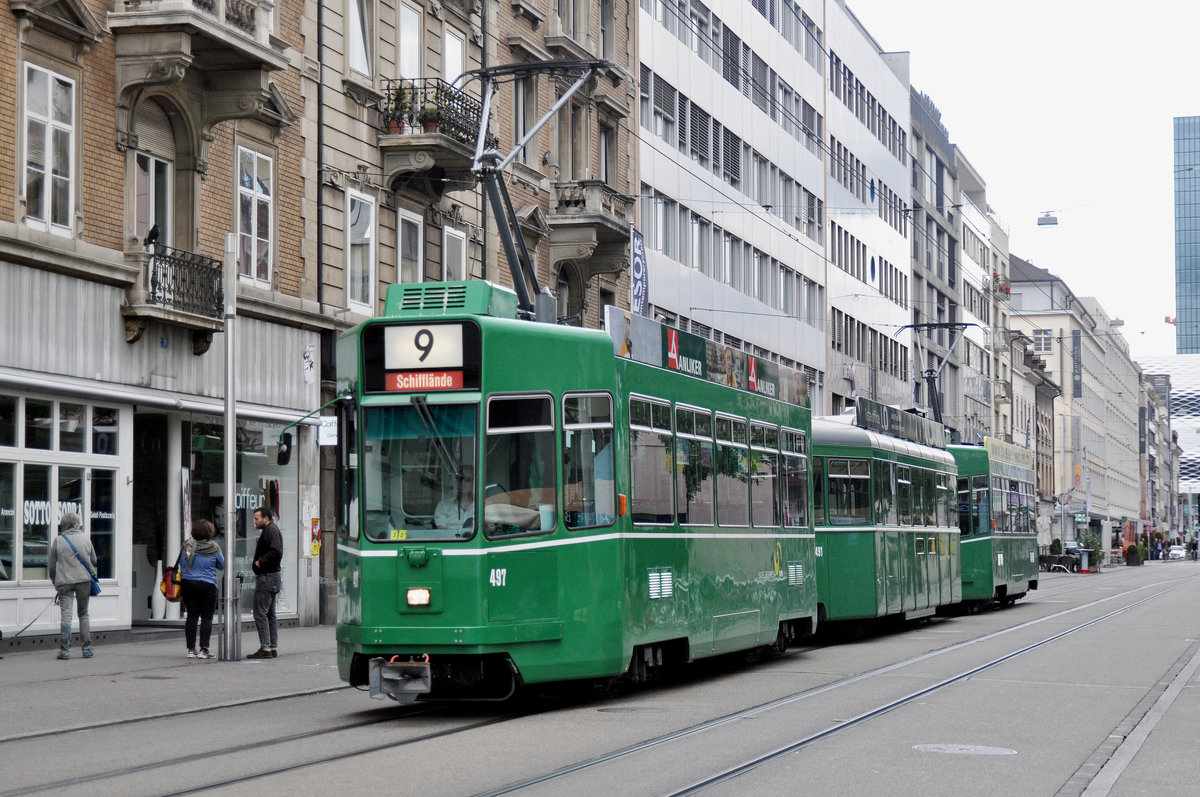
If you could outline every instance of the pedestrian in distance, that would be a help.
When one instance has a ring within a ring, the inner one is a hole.
[[[60,530],[49,549],[48,562],[48,575],[57,592],[55,600],[60,607],[60,646],[57,658],[64,661],[70,658],[73,609],[77,610],[83,658],[91,658],[94,653],[91,640],[89,610],[92,578],[96,571],[97,556],[90,540],[83,532],[79,515],[69,511],[60,519]]]
[[[213,616],[216,607],[218,594],[217,570],[223,570],[225,562],[219,545],[213,541],[215,530],[213,523],[205,519],[193,520],[191,537],[185,544],[180,557],[181,587],[181,598],[186,613],[185,634],[188,658],[210,659],[215,657],[209,650]],[[199,626],[199,647],[197,647],[197,626]]]
[[[277,658],[277,636],[276,597],[281,588],[282,537],[279,529],[275,523],[272,511],[264,505],[254,511],[253,520],[260,533],[256,545],[251,568],[256,577],[253,612],[260,643],[260,649],[246,657],[253,659]]]

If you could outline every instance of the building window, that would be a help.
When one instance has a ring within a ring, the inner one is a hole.
[[[24,155],[26,223],[60,234],[70,234],[73,214],[74,140],[74,81],[32,64],[26,64],[24,108],[25,149]]]
[[[450,29],[445,30],[443,42],[444,54],[443,70],[444,80],[448,83],[454,83],[464,70],[465,56],[465,43],[462,37]]]
[[[371,76],[370,62],[371,58],[370,45],[371,40],[370,29],[370,22],[373,18],[373,11],[369,0],[348,0],[348,13],[346,23],[346,37],[347,59],[350,68],[363,75]]]
[[[399,210],[397,228],[398,246],[398,282],[411,283],[423,281],[422,235],[422,219],[409,211]]]
[[[375,204],[368,196],[349,190],[347,201],[347,221],[346,225],[347,247],[346,261],[347,265],[347,297],[350,305],[358,305],[368,313],[372,315],[375,251]]]
[[[157,243],[167,246],[172,244],[171,225],[172,189],[171,184],[172,172],[170,163],[151,154],[139,152],[135,154],[135,236],[140,240],[145,240],[152,228],[158,227]]]
[[[273,257],[272,209],[273,201],[273,164],[271,158],[248,148],[238,147],[238,266],[240,275],[251,277],[259,281],[270,282]]]
[[[466,236],[465,232],[447,226],[443,231],[443,245],[444,279],[448,281],[459,281],[467,279],[467,255]]]
[[[1053,352],[1053,337],[1052,330],[1046,329],[1033,329],[1033,350],[1035,354],[1049,354]]]
[[[599,171],[599,179],[604,183],[613,186],[613,173],[616,159],[615,154],[615,145],[616,137],[612,128],[602,125],[599,129],[598,145]]]
[[[613,0],[600,0],[600,53],[602,57],[612,59],[614,52],[615,25],[614,23]]]
[[[399,77],[411,80],[417,79],[421,76],[420,61],[420,49],[422,16],[420,11],[401,3],[399,7],[398,58]]]
[[[514,144],[520,142],[537,121],[537,92],[535,76],[528,76],[514,80]],[[522,147],[517,159],[523,163],[528,163],[527,152],[528,147]]]

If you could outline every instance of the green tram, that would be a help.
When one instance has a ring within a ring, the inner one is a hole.
[[[946,450],[944,428],[934,422],[860,397],[855,407],[841,416],[814,419],[812,454],[814,495],[813,510],[817,549],[820,621],[866,621],[878,618],[918,619],[963,600],[954,487],[957,471],[953,457]]]
[[[1035,521],[1036,508],[1034,457],[1032,452],[1001,440],[987,437],[982,446],[954,445],[948,447],[958,466],[958,519],[961,536],[963,599],[973,609],[994,603],[1010,605],[1038,586],[1038,556]]]
[[[797,373],[610,307],[607,332],[519,320],[513,293],[485,281],[391,285],[383,315],[343,334],[338,343],[339,488],[337,657],[341,679],[401,702],[427,698],[503,699],[522,685],[578,679],[647,679],[660,667],[727,652],[785,645],[816,628],[817,602],[808,456],[811,421],[806,385]]]

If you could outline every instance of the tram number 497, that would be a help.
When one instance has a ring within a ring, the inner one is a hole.
[[[506,586],[507,569],[503,568],[495,568],[490,571],[489,583],[492,587],[501,587]]]

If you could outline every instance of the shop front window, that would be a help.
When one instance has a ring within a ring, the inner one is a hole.
[[[23,513],[22,580],[43,580],[48,578],[47,562],[51,523],[54,514],[51,507],[51,466],[26,464],[24,468],[23,495]]]
[[[16,560],[15,551],[16,541],[15,464],[0,462],[0,581],[13,581],[16,577]]]
[[[90,538],[97,556],[97,571],[100,578],[115,578],[114,567],[115,545],[115,493],[116,471],[103,469],[91,469],[91,490],[89,516],[91,533]]]
[[[239,598],[242,614],[249,614],[253,605],[255,578],[251,567],[255,546],[259,533],[253,522],[253,511],[264,505],[272,509],[284,543],[283,587],[278,597],[277,610],[281,613],[296,612],[298,541],[307,521],[300,517],[295,466],[276,466],[275,457],[279,427],[252,420],[239,420],[235,433],[237,482],[234,490],[235,528],[234,561],[226,565],[244,578]],[[213,522],[218,534],[217,542],[225,549],[226,501],[224,474],[224,425],[218,417],[192,416],[190,448],[190,492],[191,520],[207,519]]]
[[[28,399],[25,403],[25,448],[46,449],[51,449],[53,401],[47,401]]]

